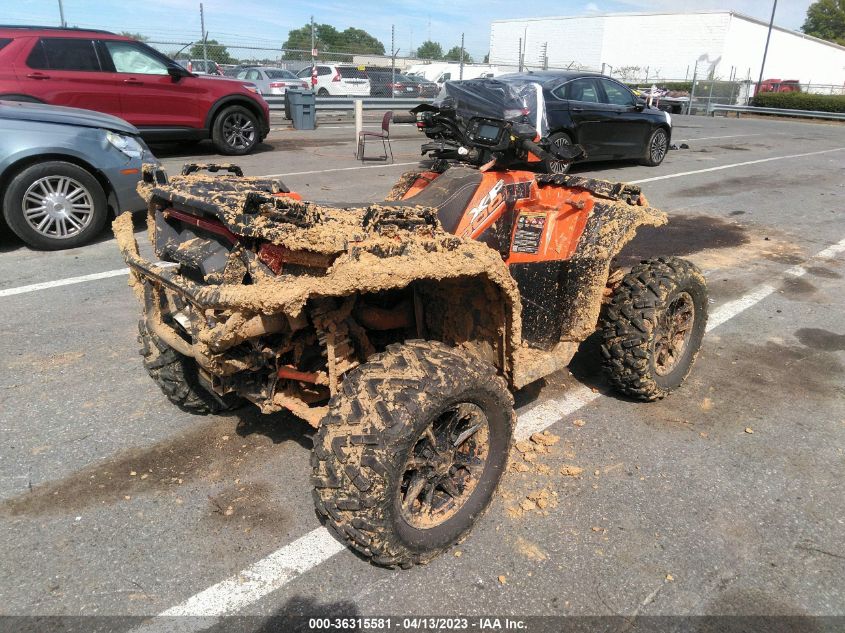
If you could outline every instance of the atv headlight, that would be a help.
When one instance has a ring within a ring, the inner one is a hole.
[[[144,154],[144,149],[140,143],[135,138],[115,133],[111,131],[106,131],[106,138],[111,145],[130,158],[139,158]]]

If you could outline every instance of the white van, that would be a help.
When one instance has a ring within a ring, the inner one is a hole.
[[[436,62],[429,64],[419,64],[413,65],[408,68],[408,74],[413,74],[424,77],[426,80],[435,82],[441,85],[446,81],[452,81],[461,79],[461,68],[459,63],[440,63]],[[487,77],[494,77],[501,74],[497,67],[486,65],[478,65],[464,64],[462,78],[465,79],[473,79]]]

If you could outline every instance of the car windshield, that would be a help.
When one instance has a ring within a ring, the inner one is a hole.
[[[367,75],[365,71],[359,69],[354,67],[340,67],[340,65],[337,69],[341,77],[345,79],[367,79]]]
[[[447,81],[432,105],[445,109],[454,109],[459,117],[465,120],[475,117],[486,117],[530,124],[535,127],[541,136],[546,136],[549,132],[541,83],[522,79],[504,80],[498,79],[475,79],[460,81]]]
[[[264,71],[268,78],[273,79],[296,79],[297,77],[290,71],[282,69],[267,69]]]

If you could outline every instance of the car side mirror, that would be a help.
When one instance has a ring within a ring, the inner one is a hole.
[[[179,81],[183,77],[187,76],[187,71],[186,71],[180,67],[174,66],[170,66],[166,69],[168,73],[173,80],[174,81]]]
[[[642,102],[638,102],[633,106],[635,111],[640,112],[641,112],[645,109],[646,105],[646,104]]]

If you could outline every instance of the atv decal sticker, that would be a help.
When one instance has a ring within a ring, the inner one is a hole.
[[[529,212],[523,212],[518,218],[513,240],[512,252],[535,254],[538,252],[541,237],[545,226],[546,216],[544,213]]]
[[[479,202],[476,206],[469,211],[470,221],[462,235],[464,237],[474,236],[476,229],[482,225],[486,219],[498,211],[500,207],[506,203],[505,195],[502,194],[505,188],[504,180],[499,180]]]

